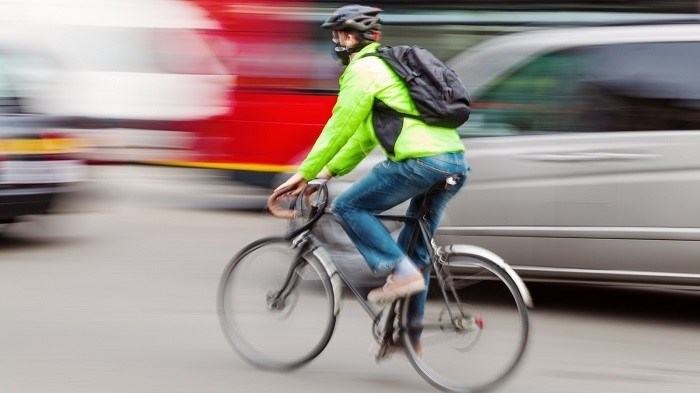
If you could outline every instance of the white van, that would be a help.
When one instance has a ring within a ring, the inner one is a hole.
[[[205,41],[205,32],[220,28],[202,10],[184,0],[22,0],[0,0],[0,46],[12,46],[37,55],[38,63],[18,67],[30,100],[29,105],[34,111],[59,116],[84,116],[102,118],[161,120],[197,120],[225,113],[229,108],[227,96],[232,79]],[[164,132],[118,131],[109,133],[103,130],[93,134],[92,142],[101,145],[147,145],[142,147],[176,147],[184,142],[174,134]]]

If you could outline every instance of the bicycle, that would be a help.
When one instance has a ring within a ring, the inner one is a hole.
[[[379,309],[365,300],[361,287],[354,285],[332,259],[314,232],[314,226],[326,212],[328,191],[325,180],[313,180],[288,209],[279,206],[278,196],[273,195],[271,213],[277,217],[290,219],[290,228],[284,236],[263,238],[244,247],[228,264],[221,277],[218,294],[218,310],[222,329],[231,346],[247,361],[258,367],[279,370],[293,370],[308,363],[322,352],[330,340],[341,308],[342,286],[349,288],[372,320],[372,333],[378,345],[377,360],[402,347],[414,369],[428,382],[438,389],[454,392],[482,391],[495,387],[513,372],[524,354],[529,332],[528,308],[533,306],[532,299],[524,283],[511,267],[495,254],[485,249],[469,245],[438,246],[427,230],[425,203],[416,216],[377,214],[380,219],[401,223],[412,222],[418,224],[408,250],[409,256],[420,235],[428,245],[432,267],[423,273],[436,283],[431,284],[422,322],[409,321],[409,308],[417,301],[417,296],[397,300]],[[411,337],[420,334],[423,351],[413,347]],[[433,191],[450,186],[449,178],[433,187]]]

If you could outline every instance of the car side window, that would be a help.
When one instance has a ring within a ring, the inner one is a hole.
[[[654,43],[631,43],[588,46],[543,54],[492,82],[487,90],[474,100],[472,115],[469,121],[459,129],[461,136],[487,136],[577,132],[602,132],[700,129],[700,75],[697,71],[697,60],[700,56],[700,42],[658,42]]]
[[[580,127],[576,120],[583,108],[578,98],[583,87],[580,75],[585,73],[589,59],[577,51],[564,51],[545,54],[533,59],[514,71],[503,76],[491,83],[491,87],[473,101],[471,119],[459,130],[463,136],[489,135],[511,135],[541,133],[578,131]]]
[[[698,70],[698,59],[700,59],[700,42],[656,42],[654,43],[632,43],[589,47],[584,50],[595,66],[586,79],[582,99],[589,114],[588,131],[645,131],[668,130],[700,130],[700,74]]]

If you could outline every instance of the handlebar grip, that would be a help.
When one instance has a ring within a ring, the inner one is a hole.
[[[293,209],[294,203],[290,203],[291,208],[285,208],[280,205],[280,198],[284,198],[286,196],[296,198],[296,196],[292,196],[288,193],[294,187],[288,187],[274,192],[268,199],[267,206],[269,213],[273,216],[277,218],[288,219],[293,219],[296,215],[296,210]]]

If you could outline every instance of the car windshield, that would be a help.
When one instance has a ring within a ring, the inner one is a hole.
[[[531,60],[541,48],[535,43],[526,43],[506,41],[502,44],[488,42],[484,45],[479,45],[468,51],[449,60],[446,64],[454,69],[472,97],[478,97],[491,83],[494,79],[520,65]]]

